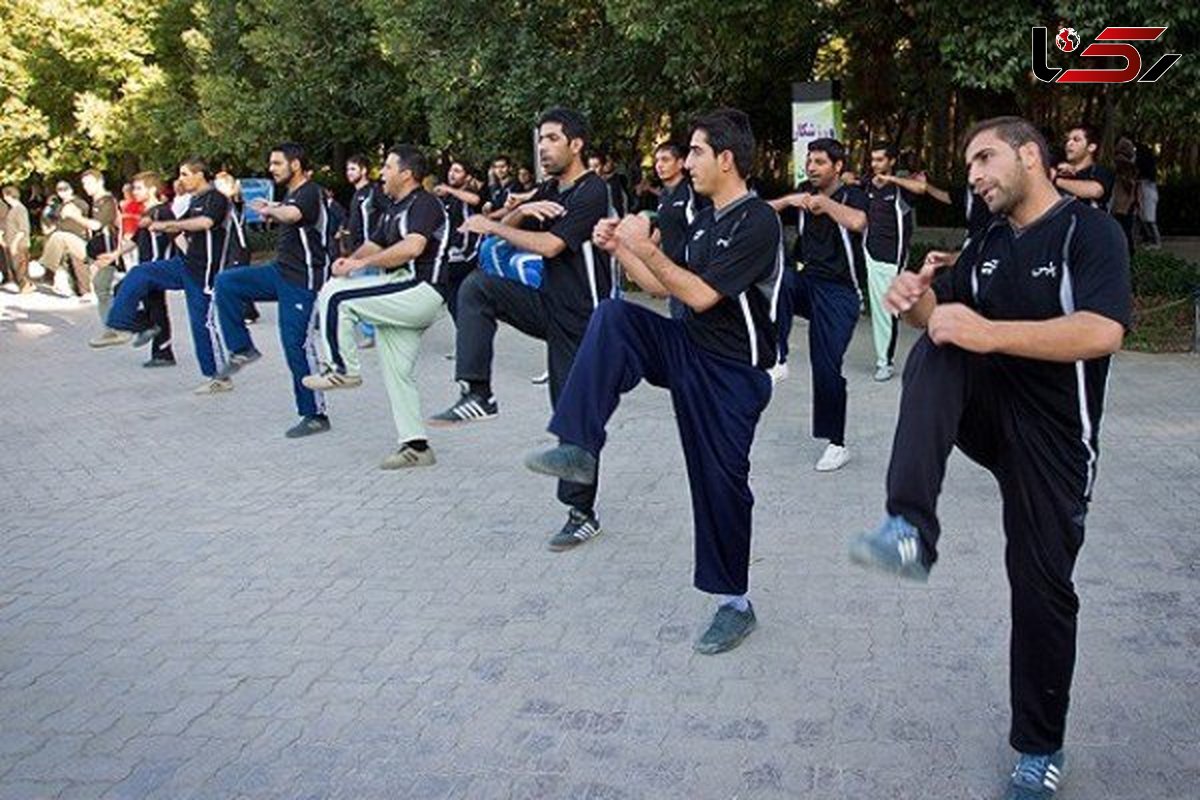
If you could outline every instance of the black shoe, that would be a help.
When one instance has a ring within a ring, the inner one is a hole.
[[[141,365],[147,368],[171,367],[176,365],[176,360],[172,357],[168,358],[164,357],[152,357]]]
[[[525,466],[535,472],[552,476],[571,483],[591,485],[596,482],[597,460],[593,455],[582,448],[575,445],[563,443],[549,450],[531,453],[525,459]]]
[[[144,330],[136,332],[131,342],[131,346],[135,348],[140,348],[150,343],[162,332],[158,326],[152,325]]]
[[[230,354],[226,365],[220,374],[221,377],[226,378],[230,377],[244,367],[261,358],[261,353],[253,347],[251,347],[243,351]]]
[[[306,416],[296,425],[285,432],[286,438],[294,439],[316,434],[330,430],[331,425],[327,416],[323,415],[317,415],[315,416]]]
[[[739,611],[731,605],[720,606],[708,628],[696,642],[694,646],[695,651],[702,654],[716,654],[730,650],[738,646],[756,627],[756,619],[753,606],[748,603],[747,610],[743,612]]]
[[[455,404],[445,411],[433,416],[429,420],[430,425],[436,427],[451,427],[471,422],[483,421],[493,419],[498,416],[498,405],[495,400],[494,396],[485,398],[481,395],[465,390]]]
[[[597,518],[573,507],[569,512],[568,520],[563,527],[548,543],[548,549],[558,552],[574,548],[598,536],[602,532]]]

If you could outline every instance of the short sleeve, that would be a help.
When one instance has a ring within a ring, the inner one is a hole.
[[[1132,320],[1132,300],[1130,268],[1127,244],[1119,224],[1105,213],[1093,211],[1079,216],[1079,224],[1070,244],[1069,265],[1071,285],[1076,311],[1089,311],[1118,322],[1128,329]]]
[[[565,203],[566,213],[557,219],[548,232],[562,240],[570,251],[577,252],[589,240],[597,222],[608,214],[608,194],[605,183],[598,179],[590,179],[570,194]]]
[[[308,181],[289,197],[285,199],[284,204],[298,209],[301,213],[301,218],[298,224],[305,226],[315,225],[319,221],[322,198],[322,191],[320,186],[312,181]]]
[[[200,208],[199,216],[207,217],[216,225],[223,224],[229,212],[229,203],[225,195],[215,189],[210,189],[204,196]]]
[[[865,212],[868,210],[870,202],[867,193],[858,187],[852,186],[848,186],[841,202],[850,207]]]
[[[419,234],[425,237],[427,242],[440,241],[443,235],[443,229],[445,222],[445,212],[440,202],[423,192],[409,209],[406,221],[407,234]]]
[[[712,245],[708,266],[703,270],[702,279],[723,297],[735,297],[770,275],[776,267],[780,254],[782,233],[778,215],[765,203],[750,210],[728,239],[728,245],[723,245],[721,239]]]
[[[970,288],[970,276],[973,266],[979,261],[982,237],[967,240],[954,266],[937,271],[932,287],[938,303],[962,303],[973,306],[973,298]]]
[[[102,198],[97,202],[96,219],[106,228],[116,227],[119,214],[116,199],[109,195]]]

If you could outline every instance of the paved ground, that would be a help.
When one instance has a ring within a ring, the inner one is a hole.
[[[947,481],[943,562],[926,588],[859,573],[843,557],[847,535],[877,519],[898,386],[870,381],[867,328],[860,327],[849,362],[852,464],[832,476],[811,471],[819,448],[807,435],[809,381],[803,370],[779,389],[753,451],[757,518],[752,583],[762,626],[740,650],[720,657],[694,656],[690,644],[710,605],[690,587],[690,517],[680,455],[665,394],[645,387],[629,396],[613,423],[602,481],[604,536],[577,553],[549,554],[544,540],[563,520],[549,481],[524,473],[519,457],[545,438],[546,395],[526,379],[541,368],[537,345],[508,330],[499,337],[497,375],[503,421],[435,435],[438,467],[404,475],[374,468],[391,446],[391,425],[373,354],[367,357],[365,388],[333,397],[334,432],[298,443],[281,437],[294,418],[270,308],[255,332],[266,356],[225,396],[197,399],[187,391],[198,382],[178,297],[180,367],[147,372],[130,349],[93,353],[83,343],[97,328],[93,309],[44,296],[32,300],[0,295],[0,445],[0,798],[751,798],[994,798],[1007,770],[1007,608],[997,493],[987,474],[956,456]],[[1062,798],[1196,798],[1200,767],[1200,364],[1195,357],[1122,354],[1114,370],[1097,494],[1077,578],[1083,604],[1079,663],[1070,731],[1072,774]],[[443,321],[427,336],[420,371],[428,411],[452,400],[449,323]],[[793,335],[803,364],[803,325]]]

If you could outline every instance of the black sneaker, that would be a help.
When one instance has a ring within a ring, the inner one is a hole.
[[[743,612],[739,611],[731,605],[720,606],[708,628],[696,642],[694,646],[695,651],[702,654],[716,654],[730,650],[738,646],[756,627],[756,619],[752,604],[748,603],[747,610]]]
[[[494,397],[484,397],[468,390],[464,390],[458,401],[445,411],[433,416],[429,420],[430,425],[436,427],[451,427],[467,423],[493,419],[498,416],[498,405]]]
[[[151,326],[136,333],[131,342],[132,348],[140,348],[149,344],[158,336],[161,330],[158,326],[152,325]]]
[[[172,357],[153,357],[143,363],[143,367],[148,368],[171,367],[176,365],[176,360]]]
[[[563,527],[548,543],[548,549],[558,552],[574,548],[598,536],[602,532],[597,518],[573,507],[569,512],[568,520]]]
[[[230,377],[244,367],[261,358],[261,353],[256,348],[251,347],[243,351],[230,354],[228,361],[224,369],[221,373],[221,377]]]
[[[571,444],[563,443],[549,450],[530,453],[525,460],[525,466],[532,471],[561,479],[573,483],[591,485],[596,482],[596,474],[597,460],[593,455],[582,448]]]
[[[324,415],[317,415],[315,416],[306,416],[296,425],[285,432],[286,437],[292,439],[301,438],[330,430],[331,426],[328,417]]]

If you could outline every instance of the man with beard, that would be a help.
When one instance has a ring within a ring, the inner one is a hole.
[[[324,196],[320,186],[308,178],[308,163],[304,148],[294,143],[282,143],[270,152],[268,169],[274,181],[287,190],[282,202],[277,203],[261,199],[251,201],[251,207],[265,219],[281,225],[276,260],[262,266],[242,266],[225,270],[216,281],[215,301],[222,334],[231,355],[223,376],[227,378],[262,356],[254,345],[245,322],[245,309],[248,302],[277,301],[280,339],[292,378],[292,388],[300,421],[284,433],[287,438],[298,438],[330,430],[322,396],[305,387],[301,380],[311,372],[313,363],[312,324],[314,301],[327,276],[328,263]]]
[[[948,273],[933,280],[948,254],[931,252],[920,272],[901,272],[885,298],[889,309],[925,332],[907,358],[898,420],[887,477],[886,519],[875,529],[852,541],[849,557],[858,564],[923,583],[935,562],[940,531],[937,508],[948,458],[954,446],[995,475],[1002,496],[1006,570],[1011,590],[1010,691],[1013,714],[1009,742],[1019,755],[1006,796],[1007,800],[1041,800],[1053,796],[1064,775],[1063,741],[1075,658],[1078,600],[1072,582],[1073,567],[1084,538],[1084,523],[1095,477],[1099,430],[1111,352],[1118,350],[1131,316],[1129,261],[1120,228],[1108,215],[1074,198],[1061,196],[1048,176],[1047,142],[1027,120],[1004,116],[977,123],[965,137],[970,184],[998,217],[979,238],[971,241]]]
[[[783,273],[782,229],[776,212],[746,187],[755,147],[748,116],[735,109],[720,109],[696,120],[687,161],[699,191],[712,199],[690,225],[685,265],[673,261],[651,240],[648,220],[639,215],[598,222],[593,236],[597,244],[617,258],[645,291],[677,297],[685,307],[679,319],[666,319],[641,306],[621,300],[605,300],[593,315],[548,429],[561,440],[556,448],[531,455],[525,462],[531,470],[582,483],[595,481],[598,456],[606,440],[605,428],[623,395],[643,380],[670,391],[685,456],[695,524],[695,587],[717,597],[716,614],[694,647],[699,653],[714,654],[735,648],[756,626],[755,612],[747,597],[753,500],[749,485],[750,452],[757,423],[772,394],[768,373],[777,353],[774,313]]]
[[[448,427],[494,418],[500,413],[491,385],[493,346],[498,322],[504,321],[527,335],[546,341],[551,406],[556,405],[592,313],[602,300],[613,296],[616,284],[608,255],[596,249],[590,237],[597,222],[609,214],[609,191],[604,179],[584,168],[583,157],[590,134],[583,115],[570,109],[556,108],[544,113],[537,128],[540,165],[552,179],[541,185],[530,201],[516,207],[500,223],[479,214],[468,219],[463,229],[493,238],[481,247],[481,260],[490,245],[510,259],[535,258],[545,261],[540,290],[478,269],[465,280],[460,290],[456,343],[456,377],[462,386],[461,396],[453,405],[430,420],[431,424]],[[566,550],[589,540],[601,532],[595,509],[596,484],[559,481],[558,499],[569,507],[567,523],[548,543],[552,550]]]
[[[428,173],[428,160],[418,148],[400,144],[390,150],[382,168],[383,189],[393,201],[366,242],[353,253],[334,262],[331,279],[322,290],[317,303],[321,329],[319,340],[321,372],[304,378],[304,386],[317,391],[354,388],[362,385],[361,367],[355,333],[356,324],[368,321],[375,329],[382,372],[396,428],[398,449],[381,462],[380,469],[391,470],[430,466],[437,462],[422,424],[419,395],[414,374],[421,336],[443,313],[446,288],[445,256],[450,232],[445,210],[435,197],[421,186]],[[380,269],[381,274],[362,274],[371,269]]]
[[[813,437],[829,441],[814,469],[821,472],[835,471],[846,464],[851,456],[845,444],[847,390],[841,367],[857,322],[861,299],[857,268],[862,259],[862,235],[866,227],[868,200],[862,189],[841,183],[846,152],[840,142],[828,137],[809,142],[806,166],[808,181],[806,189],[770,202],[778,212],[793,206],[798,209],[798,235],[793,251],[794,270],[789,268],[781,297],[780,317],[780,361],[785,362],[793,312],[809,319],[808,334],[813,386]]]
[[[1065,161],[1055,167],[1054,182],[1061,192],[1071,195],[1101,210],[1107,210],[1115,182],[1115,174],[1096,162],[1099,145],[1099,134],[1092,126],[1080,125],[1070,130],[1064,143]]]
[[[462,229],[463,223],[470,217],[480,211],[480,196],[468,188],[469,171],[463,161],[455,160],[450,163],[445,182],[434,187],[434,193],[441,201],[446,211],[450,228],[450,238],[446,254],[447,264],[447,305],[451,317],[457,319],[457,301],[458,289],[477,264],[477,254],[479,235]]]

